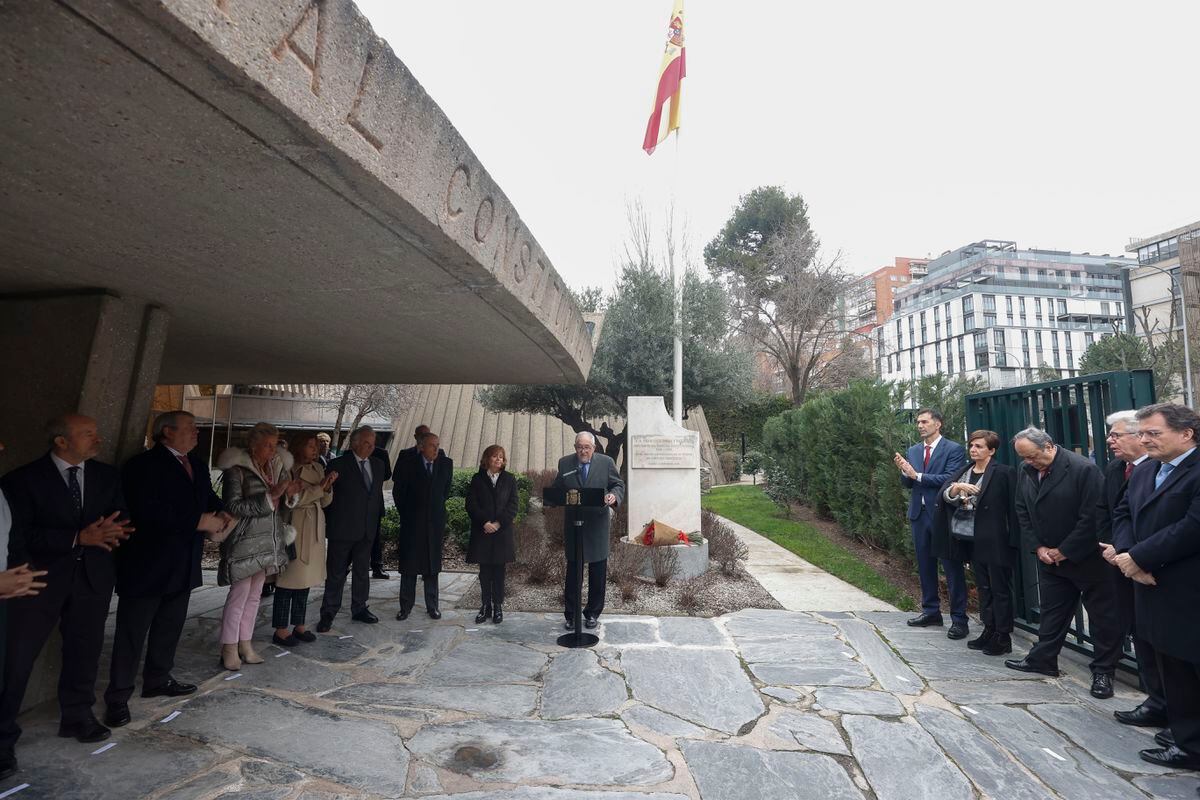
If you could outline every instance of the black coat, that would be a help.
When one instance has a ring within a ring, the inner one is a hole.
[[[1099,468],[1089,460],[1059,446],[1048,476],[1041,482],[1038,478],[1038,471],[1026,465],[1022,468],[1016,494],[1016,511],[1021,529],[1023,546],[1030,552],[1035,552],[1039,546],[1059,549],[1067,560],[1054,567],[1062,575],[1090,579],[1099,579],[1107,574],[1108,565],[1101,556],[1098,543],[1098,531],[1105,517],[1103,490],[1104,478]]]
[[[379,447],[375,447],[373,452],[372,457],[380,460],[384,466],[384,480],[391,480],[392,476],[392,465],[386,449]]]
[[[11,509],[12,519],[9,548],[9,565],[29,563],[33,569],[48,570],[45,582],[70,581],[76,559],[81,560],[89,584],[96,593],[112,592],[115,577],[112,553],[99,547],[74,545],[77,535],[84,527],[102,517],[120,511],[122,519],[127,511],[117,467],[94,460],[84,462],[83,512],[77,518],[69,489],[49,454],[14,470],[3,477],[3,490]]]
[[[159,445],[130,458],[122,468],[121,477],[132,524],[138,529],[115,553],[117,594],[129,597],[151,597],[193,589],[202,585],[201,563],[204,535],[196,530],[202,514],[222,510],[224,506],[213,490],[207,466],[195,453],[187,456],[193,475],[190,480],[183,466],[165,446]]]
[[[1148,459],[1136,467],[1130,479],[1126,493],[1113,513],[1113,544],[1119,552],[1127,552],[1140,567],[1153,575],[1158,585],[1150,587],[1135,583],[1136,629],[1139,637],[1147,640],[1159,651],[1193,663],[1200,663],[1200,626],[1196,622],[1196,611],[1200,606],[1200,449],[1177,466],[1157,490],[1154,486],[1160,462]]]
[[[950,519],[957,506],[945,500],[945,489],[962,475],[956,475],[946,482],[938,493],[935,507],[932,549],[936,557],[957,561],[1014,566],[1020,541],[1020,528],[1016,517],[1015,498],[1017,471],[1011,467],[992,460],[985,473],[986,484],[977,499],[974,526],[975,537],[973,542],[957,539],[950,535]]]
[[[432,576],[441,571],[443,542],[445,527],[445,504],[450,494],[453,470],[453,460],[440,454],[433,463],[433,475],[427,474],[422,456],[398,459],[393,471],[393,497],[401,520],[398,540],[399,572],[404,575],[417,574]]]
[[[467,563],[490,564],[515,562],[514,522],[519,508],[519,493],[515,477],[505,470],[500,473],[494,487],[485,469],[481,468],[471,480],[466,499],[466,509],[471,521],[470,538],[466,558]],[[490,534],[483,532],[485,522],[500,522],[500,529]]]
[[[336,471],[339,476],[332,489],[333,499],[324,511],[326,539],[330,541],[356,542],[376,535],[384,511],[383,486],[386,466],[373,455],[370,459],[373,477],[371,489],[368,493],[356,456],[351,451],[329,462],[328,471]]]
[[[1126,462],[1120,459],[1112,459],[1104,469],[1104,494],[1105,516],[1098,530],[1098,541],[1106,543],[1112,543],[1112,515],[1123,498],[1128,486],[1125,476]]]

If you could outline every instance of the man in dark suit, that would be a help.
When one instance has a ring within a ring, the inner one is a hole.
[[[105,693],[107,726],[120,727],[131,721],[128,702],[133,690],[142,649],[149,636],[143,673],[142,697],[179,696],[195,693],[197,686],[176,681],[171,674],[178,642],[185,622],[191,590],[202,585],[201,562],[205,532],[218,533],[233,521],[212,488],[206,464],[193,452],[199,437],[193,415],[184,411],[171,411],[158,415],[153,426],[154,447],[129,459],[122,469],[122,485],[133,525],[140,531],[115,553],[116,590],[119,597],[108,688]]]
[[[371,554],[372,579],[388,580],[391,576],[384,570],[383,559],[383,544],[381,534],[381,518],[373,540]],[[372,457],[380,461],[384,466],[384,481],[391,480],[392,476],[392,466],[386,449],[376,446],[373,451]]]
[[[329,469],[338,473],[339,479],[330,504],[325,510],[327,549],[327,575],[317,631],[323,633],[331,630],[333,618],[340,608],[347,571],[352,573],[351,602],[352,620],[372,624],[379,620],[368,608],[370,550],[383,513],[384,464],[372,455],[375,449],[375,432],[370,426],[361,426],[350,435],[350,451],[330,462]]]
[[[1200,415],[1181,405],[1165,403],[1146,407],[1138,411],[1139,435],[1150,458],[1133,471],[1126,494],[1114,513],[1115,562],[1126,576],[1135,581],[1136,631],[1154,647],[1165,694],[1170,729],[1155,737],[1161,748],[1143,750],[1139,754],[1144,760],[1174,769],[1200,770],[1200,626],[1196,622],[1196,611],[1200,606],[1200,454],[1196,446],[1200,436]]]
[[[316,436],[318,447],[318,454],[317,459],[323,468],[328,468],[329,463],[334,457],[331,451],[331,439],[330,435],[324,432],[319,432]]]
[[[944,624],[940,606],[938,574],[938,561],[932,546],[935,507],[938,493],[947,481],[958,476],[965,470],[967,462],[965,450],[961,444],[942,437],[943,416],[935,410],[924,407],[917,412],[916,425],[922,441],[908,449],[907,458],[894,454],[894,462],[901,473],[901,483],[912,492],[907,516],[911,523],[915,554],[922,593],[922,613],[907,622],[912,627],[940,626]],[[964,563],[943,558],[941,563],[946,576],[949,598],[951,625],[947,634],[950,639],[962,639],[968,635],[967,598]]]
[[[583,577],[578,573],[576,548],[582,546],[584,559],[588,566],[588,593],[583,612],[585,626],[590,629],[597,627],[599,616],[604,608],[610,524],[614,508],[623,501],[625,485],[612,458],[596,452],[595,437],[589,432],[580,432],[575,438],[575,453],[561,458],[558,463],[558,473],[553,484],[554,488],[605,488],[605,507],[580,509],[584,524],[579,535],[564,515],[564,530],[566,557],[565,603],[566,629],[574,630],[576,609],[576,594]]]
[[[440,618],[438,583],[442,562],[442,551],[445,527],[445,504],[450,494],[454,464],[439,448],[440,440],[436,434],[428,431],[420,438],[416,456],[397,461],[393,476],[393,496],[401,521],[398,545],[401,580],[398,621],[408,618],[415,603],[416,576],[422,575],[425,602],[428,615],[435,620]]]
[[[0,692],[0,778],[16,771],[15,744],[22,732],[16,721],[33,666],[55,624],[62,631],[62,669],[58,688],[61,717],[59,736],[95,743],[111,734],[93,715],[94,692],[106,621],[114,583],[113,551],[134,531],[124,517],[125,507],[117,468],[94,460],[102,443],[94,418],[69,413],[50,422],[47,431],[52,449],[43,457],[11,472],[3,478],[3,490],[14,518],[9,549],[11,563],[27,563],[47,571],[45,589],[38,595],[10,600],[3,688]]]
[[[1116,550],[1112,545],[1112,516],[1126,492],[1129,478],[1135,468],[1149,458],[1137,433],[1139,426],[1135,410],[1126,410],[1113,413],[1106,420],[1110,428],[1106,441],[1114,457],[1104,471],[1105,480],[1104,495],[1106,514],[1098,534],[1103,556],[1110,564],[1117,598],[1121,638],[1132,632],[1142,689],[1147,693],[1146,699],[1131,711],[1114,711],[1115,718],[1123,724],[1145,727],[1167,727],[1166,704],[1153,646],[1139,635],[1135,623],[1135,597],[1134,582],[1123,575],[1115,565]]]
[[[1097,535],[1104,517],[1103,474],[1090,460],[1055,445],[1048,433],[1033,427],[1020,431],[1013,439],[1014,450],[1024,462],[1016,493],[1016,507],[1024,547],[1037,555],[1040,603],[1039,640],[1023,660],[1006,660],[1005,665],[1013,670],[1058,676],[1057,659],[1081,596],[1086,609],[1094,647],[1091,694],[1099,699],[1113,696],[1112,675],[1123,651],[1116,596],[1109,568],[1101,555]]]
[[[429,426],[424,424],[419,424],[414,431],[414,445],[399,451],[397,456],[396,465],[398,466],[401,461],[410,458],[416,457],[419,450],[419,444],[423,436],[429,432]]]

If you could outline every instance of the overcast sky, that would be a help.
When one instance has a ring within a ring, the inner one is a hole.
[[[657,78],[671,0],[608,0],[602,3],[355,0],[448,116],[514,204],[564,279],[573,286],[611,284],[626,229],[626,201],[638,198],[653,212],[662,213],[673,194],[697,252],[719,231],[741,194],[766,183],[803,195],[826,251],[843,251],[847,268],[860,274],[892,262],[893,256],[930,256],[983,238],[1015,240],[1020,246],[1120,254],[1129,241],[1200,219],[1200,2],[924,2],[793,2],[758,0],[688,0],[682,139],[647,158],[640,148]]]

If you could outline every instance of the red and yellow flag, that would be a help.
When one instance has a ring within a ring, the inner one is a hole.
[[[665,49],[661,65],[654,106],[647,125],[643,146],[647,154],[653,154],[658,144],[662,143],[672,131],[680,127],[681,80],[686,76],[686,50],[684,44],[684,21],[683,0],[674,0]],[[664,117],[664,107],[669,100],[670,106],[668,114]]]

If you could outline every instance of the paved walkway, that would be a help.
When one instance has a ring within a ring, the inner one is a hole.
[[[746,569],[785,609],[793,611],[819,611],[833,609],[844,611],[896,611],[895,607],[820,569],[786,549],[744,526],[725,518],[720,517],[749,547]]]
[[[337,800],[409,797],[468,800],[786,800],[1012,799],[1121,800],[1128,798],[1195,798],[1196,776],[1169,774],[1137,759],[1153,733],[1116,725],[1111,710],[1132,707],[1138,698],[1122,686],[1115,701],[1090,698],[1082,670],[1053,681],[1017,674],[933,630],[912,630],[899,612],[817,613],[749,610],[717,618],[604,617],[595,650],[561,650],[553,642],[561,627],[558,614],[510,613],[502,625],[473,625],[473,610],[450,610],[436,623],[419,613],[403,623],[395,621],[395,580],[371,584],[379,625],[354,624],[341,615],[333,632],[290,651],[265,646],[267,661],[232,675],[217,668],[217,620],[224,589],[198,589],[180,650],[177,677],[203,683],[198,695],[178,701],[133,699],[134,723],[116,731],[106,748],[56,738],[52,708],[28,714],[18,754],[23,770],[0,786],[0,794],[26,783],[16,798],[198,800]],[[446,604],[472,580],[471,575],[444,575]]]

